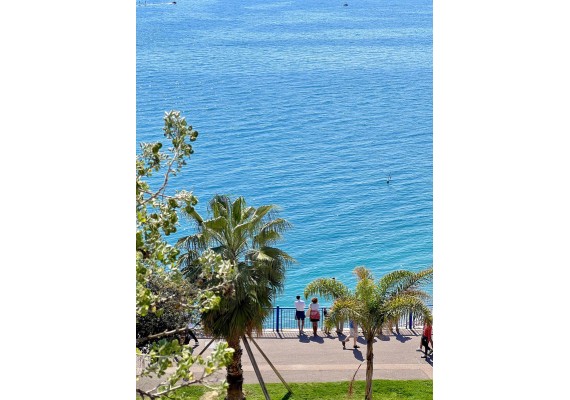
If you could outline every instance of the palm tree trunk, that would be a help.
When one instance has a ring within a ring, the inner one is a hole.
[[[374,338],[371,339],[367,338],[367,344],[366,361],[367,359],[366,378],[365,400],[372,400],[372,388],[373,366],[373,357],[374,359],[373,350],[373,346]]]
[[[228,339],[228,346],[235,350],[233,356],[232,362],[227,367],[227,377],[226,377],[228,385],[226,400],[243,400],[244,398],[242,387],[243,383],[243,372],[241,362],[242,350],[240,346],[239,336],[237,339]]]

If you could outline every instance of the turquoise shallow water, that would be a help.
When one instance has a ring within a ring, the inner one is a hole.
[[[309,281],[318,277],[335,277],[353,287],[356,280],[350,271],[359,264],[369,267],[376,276],[400,268],[416,270],[432,265],[432,2],[420,0],[376,1],[337,1],[243,1],[181,0],[175,5],[158,2],[137,7],[137,143],[162,140],[162,118],[166,110],[179,109],[200,133],[185,174],[171,181],[173,189],[193,190],[200,200],[199,211],[206,215],[206,203],[216,192],[244,196],[250,205],[277,204],[282,208],[281,215],[294,225],[281,246],[299,261],[288,272],[285,290],[276,300],[276,305],[289,306]],[[190,233],[188,225],[180,230],[180,234]],[[393,180],[386,184],[388,174]]]

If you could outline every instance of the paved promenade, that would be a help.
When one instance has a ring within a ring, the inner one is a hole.
[[[333,332],[328,336],[319,330],[317,338],[313,336],[311,330],[305,330],[307,335],[299,336],[297,330],[287,330],[279,333],[269,331],[254,340],[287,383],[304,382],[349,381],[361,363],[362,365],[356,374],[356,380],[365,380],[366,361],[366,343],[361,335],[358,339],[358,349],[353,349],[352,338],[346,345],[346,350],[343,350],[340,340],[344,339],[344,335]],[[387,334],[377,337],[374,346],[374,379],[407,380],[419,379],[420,380],[433,379],[432,359],[421,358],[422,353],[418,351],[422,331],[400,328],[400,334]],[[254,344],[249,341],[251,349],[265,383],[280,383],[279,378]],[[259,383],[245,348],[242,343],[242,364],[244,372],[245,383]],[[159,382],[153,379],[146,378],[136,383],[138,387],[147,389]],[[195,349],[199,353],[212,340],[208,338],[199,338],[200,345]],[[223,379],[225,375],[225,368],[216,374],[215,379]],[[209,355],[209,349],[205,350],[203,356]],[[215,345],[215,340],[210,347]]]

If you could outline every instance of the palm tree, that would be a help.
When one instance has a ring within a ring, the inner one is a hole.
[[[325,297],[334,302],[337,298],[344,297],[349,294],[349,289],[343,283],[339,282],[334,278],[318,278],[306,286],[304,293],[305,299],[312,295],[316,295],[320,297]],[[344,320],[340,319],[335,322],[336,326],[336,331],[340,333],[344,324]],[[325,332],[328,334],[332,325],[330,324],[325,324]],[[329,319],[328,315],[325,322]]]
[[[400,270],[386,274],[376,284],[371,273],[367,268],[360,266],[355,268],[354,272],[359,279],[356,288],[353,292],[345,285],[333,279],[326,279],[320,278],[309,283],[304,290],[305,297],[316,295],[336,298],[330,310],[327,323],[330,328],[338,321],[352,319],[360,325],[367,345],[366,352],[366,358],[367,362],[365,400],[372,400],[373,352],[373,345],[375,337],[381,333],[383,326],[406,312],[411,312],[419,314],[430,320],[432,319],[430,310],[424,302],[431,297],[421,289],[423,285],[431,281],[433,274],[433,268],[429,268],[416,273],[410,271]]]
[[[232,264],[235,270],[235,274],[229,284],[217,308],[203,312],[201,316],[205,332],[216,338],[225,339],[230,347],[235,350],[232,362],[227,366],[227,378],[228,386],[226,400],[240,400],[244,398],[242,389],[243,375],[241,356],[240,338],[246,335],[251,336],[252,332],[261,333],[264,321],[269,314],[275,296],[283,290],[286,267],[295,260],[285,252],[273,245],[282,240],[282,233],[292,226],[283,218],[275,218],[276,208],[273,204],[256,207],[247,206],[243,197],[238,197],[234,202],[226,195],[217,195],[208,203],[212,218],[204,220],[192,209],[188,214],[198,223],[199,233],[180,239],[178,245],[185,249],[186,253],[181,256],[183,273],[191,280],[200,269],[196,261],[203,250],[210,249]]]

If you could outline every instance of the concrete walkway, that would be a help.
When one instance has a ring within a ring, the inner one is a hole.
[[[354,349],[352,338],[346,345],[346,350],[342,349],[341,341],[346,336],[333,332],[329,336],[320,331],[315,338],[310,330],[304,330],[308,334],[299,336],[297,330],[289,330],[282,332],[264,332],[263,336],[252,338],[265,354],[287,383],[302,382],[350,381],[358,367],[362,364],[356,375],[356,380],[365,380],[366,360],[366,344],[362,336],[358,336],[358,349]],[[385,334],[376,338],[374,345],[374,379],[405,380],[426,380],[433,379],[433,357],[426,359],[420,357],[424,354],[417,350],[420,343],[421,331],[400,328],[400,334]],[[277,383],[281,382],[276,374],[254,344],[249,341],[252,352],[260,370],[265,383]],[[243,343],[242,365],[244,372],[244,383],[259,383]],[[136,383],[138,387],[147,389],[159,382],[153,379],[146,378]],[[207,338],[199,338],[200,345],[195,349],[198,353],[212,340]],[[226,370],[217,372],[214,380],[224,379]],[[208,348],[202,356],[210,354]],[[215,346],[215,340],[210,347]]]

